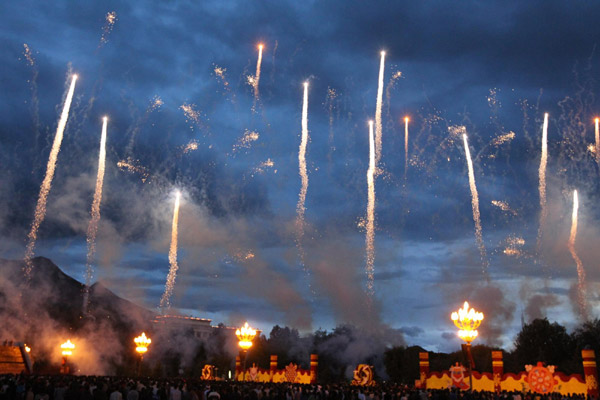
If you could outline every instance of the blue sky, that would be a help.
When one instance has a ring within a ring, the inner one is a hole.
[[[509,347],[522,322],[541,315],[573,327],[578,321],[573,300],[577,272],[568,248],[573,188],[581,191],[577,249],[587,273],[587,297],[593,317],[598,301],[597,221],[598,168],[588,147],[594,140],[598,60],[596,49],[598,4],[579,2],[543,1],[519,2],[379,2],[333,1],[73,2],[3,2],[0,11],[3,61],[0,65],[0,134],[2,257],[21,258],[70,72],[80,74],[36,253],[50,258],[71,275],[83,281],[86,253],[85,236],[94,187],[102,115],[109,115],[107,165],[94,275],[119,295],[151,308],[157,306],[166,280],[174,190],[183,191],[180,221],[179,272],[172,304],[178,311],[234,325],[247,318],[266,332],[275,324],[293,325],[305,331],[341,323],[384,324],[404,331],[407,342],[445,351],[458,346],[448,314],[468,298],[487,313],[481,340]],[[380,50],[387,51],[384,83],[382,173],[376,180],[375,308],[368,309],[365,294],[365,234],[361,223],[367,208],[368,120],[374,118]],[[301,130],[302,82],[309,80],[308,196],[306,200],[305,275],[294,239],[294,223],[300,182],[297,157]],[[485,246],[489,261],[490,284],[485,283],[475,236],[463,143],[451,133],[465,125],[474,160]],[[540,210],[537,183],[543,113],[549,111],[548,218],[539,255],[535,249]],[[247,77],[255,73],[258,42],[265,43],[257,109]],[[404,176],[403,116],[411,116],[407,180]],[[506,255],[507,242],[522,239],[518,255]],[[127,171],[116,164],[129,159],[145,173]],[[245,132],[258,132],[258,139],[239,147]],[[183,104],[199,112],[197,121],[185,117]],[[501,211],[492,201],[505,201],[513,211]],[[24,43],[31,49],[35,63],[26,62]],[[499,145],[496,139],[511,132],[515,138]],[[117,14],[113,26],[105,20],[109,11]],[[197,143],[197,150],[184,151],[189,143]],[[224,69],[224,81],[214,70]]]

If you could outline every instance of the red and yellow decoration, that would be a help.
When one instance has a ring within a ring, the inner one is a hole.
[[[558,383],[554,377],[555,366],[551,366],[545,367],[542,362],[538,362],[536,366],[526,365],[525,368],[528,373],[527,378],[527,382],[531,391],[542,394],[552,393],[555,385]]]
[[[373,386],[376,384],[374,380],[374,374],[373,367],[369,365],[365,364],[359,364],[354,371],[353,378],[351,384],[357,386]]]
[[[215,378],[214,374],[215,366],[209,364],[205,364],[201,372],[201,379],[204,380],[214,380]]]
[[[263,382],[309,384],[315,384],[317,379],[318,357],[316,354],[311,354],[310,370],[306,370],[299,368],[297,364],[290,363],[283,369],[277,369],[277,355],[271,355],[270,360],[270,368],[266,369],[260,368],[255,364],[246,371],[245,381]],[[240,356],[236,356],[236,364],[235,379],[239,381],[244,379],[242,364]]]

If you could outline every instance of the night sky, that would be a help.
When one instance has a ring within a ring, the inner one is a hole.
[[[274,324],[294,326],[305,332],[346,323],[401,329],[407,342],[436,350],[452,350],[459,346],[449,314],[467,300],[486,313],[480,342],[510,346],[523,321],[545,316],[573,328],[579,321],[576,299],[577,270],[567,245],[570,233],[573,189],[579,189],[580,203],[576,249],[587,274],[587,299],[591,317],[596,317],[599,300],[599,171],[593,151],[596,104],[600,4],[578,1],[481,2],[301,1],[213,1],[77,2],[4,1],[0,6],[2,61],[0,65],[0,196],[1,258],[21,259],[71,73],[80,75],[35,255],[47,256],[74,278],[84,281],[87,228],[96,177],[101,118],[108,114],[107,164],[93,277],[121,296],[149,308],[157,308],[167,275],[174,193],[181,189],[178,268],[172,311],[212,319],[214,323],[238,324],[246,319],[267,333]],[[383,152],[376,183],[375,298],[369,307],[366,295],[364,220],[367,206],[368,120],[374,118],[381,50],[386,51],[383,105]],[[298,170],[303,84],[309,80],[307,168],[310,180],[306,199],[305,268],[301,265],[294,229],[300,181]],[[467,131],[479,196],[483,236],[489,264],[487,284],[475,237],[466,159],[461,135]],[[538,182],[543,114],[549,112],[548,215],[539,250],[536,245],[540,216]],[[259,42],[264,44],[258,101],[247,79],[255,74]],[[410,116],[407,169],[405,177],[404,116]]]

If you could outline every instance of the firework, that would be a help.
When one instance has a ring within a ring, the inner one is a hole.
[[[252,176],[254,176],[254,174],[261,174],[265,173],[265,171],[269,169],[273,169],[275,165],[274,161],[270,158],[268,158],[268,159],[262,162],[252,170]],[[274,169],[273,172],[277,174],[277,169]]]
[[[256,105],[259,99],[259,87],[261,68],[262,60],[263,44],[259,44],[258,47],[259,52],[258,55],[256,67],[256,72],[255,76],[250,79],[249,80],[254,90],[254,97],[253,112],[257,111],[256,110]]]
[[[409,117],[404,117],[405,127],[404,146],[405,152],[405,156],[404,175],[406,181],[406,179],[408,166],[408,146],[409,132],[408,128],[409,122]]]
[[[31,261],[33,257],[39,228],[45,217],[46,211],[47,198],[50,191],[62,140],[68,117],[77,79],[77,75],[73,75],[69,89],[66,97],[49,157],[45,178],[42,183],[35,211],[34,218],[28,237],[28,241],[24,258],[25,264],[24,272],[28,280],[31,278],[31,272],[33,265]]]
[[[491,204],[501,209],[502,211],[510,213],[514,215],[517,215],[516,211],[513,210],[507,202],[498,200],[493,200],[492,199]]]
[[[515,136],[515,132],[510,131],[497,137],[493,139],[492,144],[492,145],[496,147],[509,142],[513,140]]]
[[[190,129],[194,130],[194,125],[200,125],[200,115],[201,117],[200,111],[196,110],[196,106],[193,104],[189,104],[185,103],[179,107],[183,111],[186,118],[186,122],[190,124]]]
[[[250,131],[246,129],[243,136],[239,139],[238,140],[236,144],[234,144],[232,151],[234,153],[243,148],[245,149],[249,149],[251,147],[252,143],[258,140],[260,136],[258,132],[254,131]]]
[[[586,322],[588,315],[587,310],[586,291],[585,284],[586,276],[581,259],[578,256],[575,249],[578,221],[578,195],[577,190],[574,190],[573,195],[573,201],[572,222],[568,246],[571,255],[576,264],[577,268],[578,282],[577,289],[578,287],[577,297],[580,316]]]
[[[184,146],[183,147],[183,154],[186,154],[192,151],[194,151],[198,149],[198,141],[194,139]]]
[[[595,149],[596,153],[596,162],[599,166],[600,164],[600,118],[595,118],[594,122],[596,126],[595,133],[596,145]]]
[[[177,190],[173,214],[171,243],[168,256],[170,267],[165,286],[165,290],[160,301],[160,308],[163,312],[164,315],[171,306],[171,298],[174,287],[178,268],[177,259],[178,235],[178,218],[180,202],[180,192]]]
[[[141,176],[142,183],[145,183],[149,179],[150,175],[149,171],[145,167],[135,164],[138,163],[130,158],[126,160],[121,160],[117,162],[117,166],[122,170],[131,173],[135,173]]]
[[[385,58],[386,53],[382,50],[381,54],[379,74],[378,83],[378,87],[376,107],[375,118],[375,134],[376,156],[376,167],[379,162],[381,158],[382,140],[382,108],[383,98],[384,80]]]
[[[544,117],[542,139],[542,150],[539,171],[539,190],[540,212],[540,219],[537,238],[536,250],[538,254],[541,246],[542,233],[544,228],[547,215],[546,204],[546,182],[547,152],[547,140],[548,118],[548,113],[544,113]]]
[[[479,202],[478,194],[475,179],[472,160],[468,144],[468,139],[466,133],[463,133],[463,137],[464,145],[468,168],[469,184],[472,197],[472,206],[473,218],[475,226],[475,233],[477,244],[478,245],[482,262],[482,271],[487,280],[489,279],[488,272],[488,261],[485,247],[482,236],[482,229],[480,217]]]
[[[367,214],[366,229],[366,236],[365,240],[366,248],[366,264],[367,286],[367,293],[371,298],[374,293],[374,271],[375,249],[375,184],[374,179],[376,163],[375,143],[373,129],[373,121],[369,121],[369,167],[367,172],[368,192]]]
[[[92,264],[96,249],[96,238],[100,216],[100,205],[102,197],[103,184],[105,169],[107,125],[107,117],[103,117],[103,121],[98,163],[97,179],[91,211],[91,218],[88,225],[87,232],[87,249],[86,272],[86,277],[84,291],[83,313],[87,315],[87,310],[89,299],[89,292],[93,273]]]
[[[298,247],[301,262],[306,273],[307,271],[304,262],[304,253],[302,243],[304,234],[305,222],[305,204],[308,186],[308,176],[306,162],[306,152],[308,140],[308,82],[304,82],[303,106],[302,111],[302,120],[301,124],[302,128],[301,144],[300,144],[298,157],[299,163],[299,173],[301,180],[301,188],[296,209],[297,213],[296,222],[296,243]]]
[[[98,47],[102,46],[108,42],[108,37],[112,31],[114,27],[114,25],[117,19],[117,15],[116,12],[112,11],[113,12],[108,12],[105,17],[105,23],[102,29],[102,33],[99,45]]]

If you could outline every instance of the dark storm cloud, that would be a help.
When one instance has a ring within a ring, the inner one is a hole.
[[[98,242],[97,275],[119,294],[154,308],[166,277],[174,189],[185,191],[180,220],[180,274],[174,302],[184,310],[199,309],[226,320],[242,311],[258,320],[291,324],[308,329],[310,325],[348,322],[407,327],[406,336],[434,344],[439,341],[439,329],[430,335],[432,320],[447,320],[447,310],[461,304],[464,294],[472,294],[490,314],[487,335],[496,344],[518,308],[511,302],[524,279],[533,281],[520,298],[528,316],[563,314],[575,272],[566,244],[570,221],[569,191],[584,186],[578,247],[585,266],[595,265],[598,212],[591,210],[598,196],[596,165],[586,146],[592,139],[590,122],[595,105],[595,41],[600,29],[594,20],[600,5],[554,1],[499,3],[433,1],[426,4],[401,2],[374,4],[355,1],[303,2],[273,0],[260,3],[236,1],[122,3],[108,2],[90,4],[14,2],[0,4],[0,38],[6,47],[0,73],[0,162],[3,169],[0,215],[4,254],[20,256],[43,175],[69,70],[80,75],[38,249],[80,278],[85,259],[85,235],[95,178],[100,116],[109,114],[108,162]],[[376,284],[378,297],[370,310],[364,295],[364,223],[368,160],[368,119],[374,118],[379,51],[386,50],[382,175],[377,179]],[[294,243],[294,217],[299,188],[298,155],[303,80],[310,80],[307,212],[305,274]],[[490,263],[491,286],[482,285],[481,260],[475,244],[466,162],[461,137],[451,134],[457,125],[465,125],[474,159],[485,245]],[[537,183],[542,112],[551,112],[548,204],[550,212],[540,256],[534,256],[539,210]],[[258,41],[265,42],[259,98],[255,114],[247,76],[254,74]],[[408,173],[404,181],[403,128],[401,118],[405,113],[411,116]],[[555,297],[543,294],[540,259],[557,280]],[[102,46],[98,45],[107,12],[115,10],[118,19]],[[504,251],[511,236],[524,239],[520,256],[507,256]],[[233,150],[246,130],[257,131],[258,139],[245,149]],[[22,56],[24,42],[32,48],[38,76]],[[128,171],[115,165],[124,159],[148,174]],[[513,130],[514,140],[497,146],[492,140]],[[507,201],[513,212],[500,211],[491,200]],[[198,111],[197,121],[183,113],[183,103]],[[228,86],[215,75],[214,67],[223,67]],[[336,90],[330,115],[327,89]],[[399,70],[403,74],[392,87],[391,75]],[[157,95],[164,104],[154,109],[150,106]],[[596,283],[600,276],[591,270],[588,278]],[[182,150],[193,140],[198,150]]]

